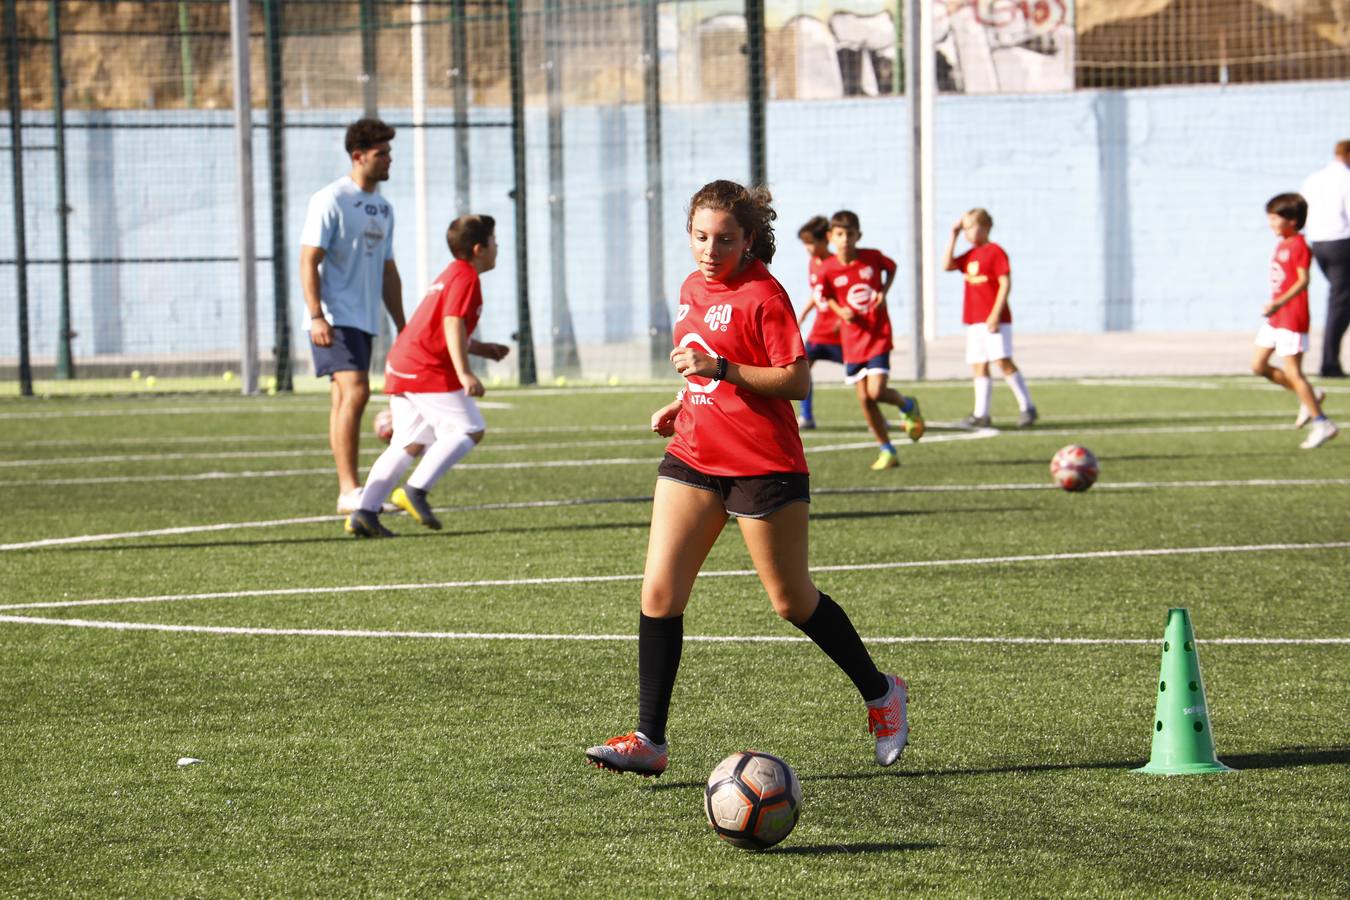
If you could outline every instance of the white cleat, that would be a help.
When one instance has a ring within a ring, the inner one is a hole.
[[[882,698],[868,703],[868,729],[876,738],[875,759],[880,766],[892,766],[899,758],[907,743],[909,731],[907,712],[908,693],[906,682],[897,675],[886,674],[891,689]]]
[[[1294,422],[1294,427],[1300,429],[1306,426],[1312,420],[1312,413],[1305,405],[1300,404],[1299,412]],[[1326,397],[1325,390],[1317,389],[1314,394],[1320,408],[1324,402]]]
[[[1321,446],[1336,437],[1339,433],[1337,426],[1327,418],[1313,423],[1309,435],[1299,446],[1303,449],[1314,449]]]

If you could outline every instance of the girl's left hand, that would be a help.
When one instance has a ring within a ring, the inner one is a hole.
[[[676,347],[670,354],[670,359],[677,373],[686,379],[692,376],[713,377],[717,369],[716,358],[703,353],[691,346]]]

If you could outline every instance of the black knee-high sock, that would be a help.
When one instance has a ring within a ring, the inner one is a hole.
[[[665,730],[671,698],[682,652],[683,615],[670,618],[653,618],[640,613],[638,651],[639,659],[639,703],[638,730],[656,744],[666,743]]]
[[[878,669],[845,611],[827,595],[821,592],[817,609],[807,621],[797,626],[847,674],[865,701],[872,701],[884,696],[889,688],[886,677]]]

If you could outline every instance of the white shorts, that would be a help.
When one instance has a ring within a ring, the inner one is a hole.
[[[998,333],[990,332],[985,323],[967,325],[966,362],[970,364],[986,363],[992,361],[1012,358],[1012,328],[1010,323],[1000,323]]]
[[[1255,346],[1262,348],[1273,349],[1276,355],[1283,357],[1289,357],[1306,352],[1309,348],[1308,334],[1304,332],[1296,332],[1288,329],[1273,327],[1266,322],[1260,326],[1255,341]]]
[[[410,444],[430,444],[438,437],[457,432],[472,433],[486,431],[486,423],[475,401],[464,389],[447,393],[407,393],[391,395],[390,403],[394,432],[390,445],[404,447]]]

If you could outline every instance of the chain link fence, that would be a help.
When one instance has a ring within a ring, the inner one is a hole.
[[[903,65],[903,3],[874,0],[270,0],[248,4],[254,185],[236,183],[229,0],[4,0],[4,61],[0,84],[9,105],[0,161],[0,192],[11,203],[0,224],[0,378],[70,378],[141,370],[205,374],[239,368],[242,289],[237,235],[240,191],[255,196],[260,358],[281,390],[309,371],[296,246],[309,195],[347,171],[342,130],[362,115],[377,115],[396,127],[393,177],[381,188],[397,212],[396,251],[409,309],[450,257],[442,236],[449,221],[466,210],[494,215],[503,249],[498,269],[485,279],[484,339],[516,339],[517,353],[489,373],[518,380],[643,378],[662,372],[675,296],[687,270],[683,204],[699,185],[715,177],[768,181],[779,199],[781,275],[795,297],[805,261],[788,238],[809,216],[847,206],[861,212],[868,238],[904,261],[907,133]],[[1118,202],[1137,209],[1150,190],[1177,193],[1161,168],[1151,188],[1136,184],[1151,164],[1135,120],[1141,112],[1184,133],[1203,108],[1214,139],[1241,140],[1293,106],[1325,126],[1350,100],[1350,1],[1331,0],[938,0],[931,8],[937,88],[938,226],[951,211],[984,204],[1020,229],[1024,258],[1056,240],[1036,223],[1048,196],[1079,193],[1075,172],[1096,165],[1094,210],[1065,211],[1094,219],[1100,298],[1069,288],[1025,322],[1041,331],[1151,327],[1141,286],[1143,239],[1122,251]],[[1213,147],[1193,164],[1230,174],[1231,145]],[[1195,307],[1180,327],[1224,326],[1224,316]],[[1153,94],[1139,89],[1186,85],[1192,92]],[[1096,124],[1077,150],[1085,115]]]

